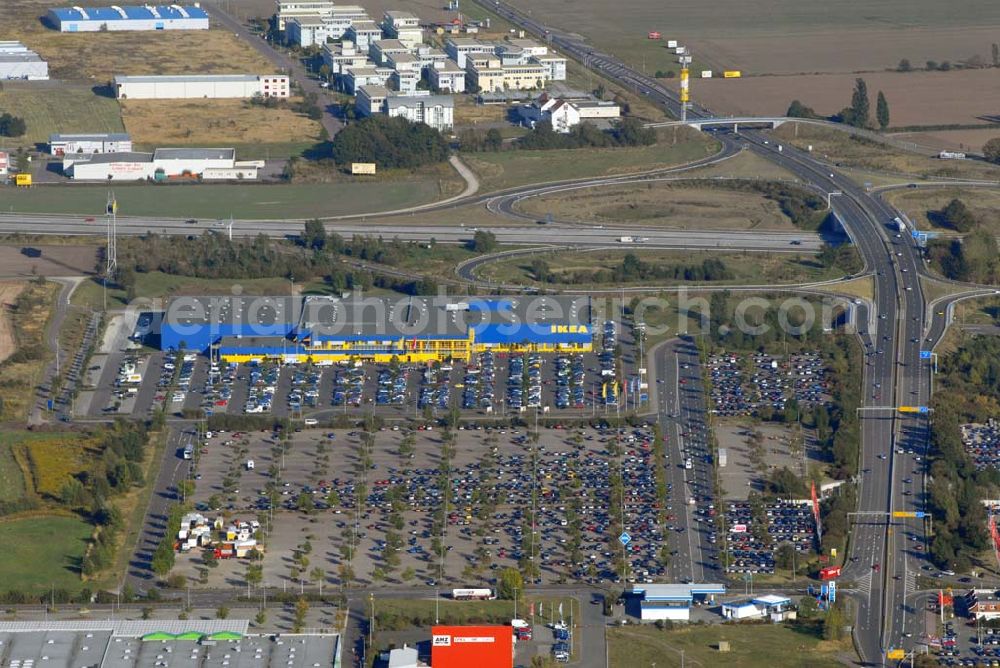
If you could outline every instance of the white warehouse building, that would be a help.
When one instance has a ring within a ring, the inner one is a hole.
[[[236,162],[235,149],[229,148],[161,148],[152,153],[128,152],[121,153],[71,154],[64,156],[62,171],[75,180],[92,180],[107,181],[164,180],[174,177],[185,176],[200,177],[205,180],[246,179],[256,179],[258,170],[261,166],[259,161]]]
[[[205,10],[196,4],[188,6],[182,6],[178,4],[162,5],[85,7],[78,6],[49,9],[46,19],[56,29],[62,32],[137,31],[182,30],[209,30],[209,17]]]
[[[233,74],[229,75],[195,75],[131,76],[115,75],[114,80],[117,99],[181,99],[204,98],[216,99],[229,98],[251,98],[255,96],[289,98],[289,77],[284,75],[246,75]]]
[[[71,154],[116,153],[131,152],[133,147],[130,135],[126,133],[110,133],[106,134],[51,134],[49,140],[49,153],[55,156],[60,156]]]
[[[30,80],[49,80],[48,64],[36,53],[17,41],[0,41],[0,80],[13,80],[17,79]]]

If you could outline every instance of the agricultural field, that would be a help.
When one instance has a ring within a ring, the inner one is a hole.
[[[919,132],[909,132],[891,133],[892,137],[899,140],[913,143],[935,151],[945,150],[977,153],[981,153],[984,144],[991,139],[1000,135],[1000,126],[981,129],[949,130],[930,130]]]
[[[834,0],[824,3],[803,3],[790,0],[769,1],[764,12],[760,4],[731,0],[718,0],[667,6],[651,0],[633,0],[624,12],[619,4],[590,0],[512,0],[512,4],[559,28],[587,36],[593,44],[650,73],[677,66],[663,41],[647,40],[648,31],[660,31],[665,39],[676,39],[692,48],[695,60],[713,69],[739,69],[752,74],[773,74],[864,71],[894,67],[901,58],[910,58],[915,64],[930,59],[957,62],[978,53],[988,57],[1000,20],[1000,6],[988,0],[963,0],[957,4],[927,1],[888,0],[875,4],[861,0]]]
[[[18,355],[0,364],[0,421],[24,420],[35,398],[34,388],[41,375],[49,354],[43,345],[45,331],[58,290],[58,284],[47,282],[31,282],[23,290],[17,303],[19,308],[5,313],[12,323],[15,341],[18,347]]]
[[[1000,103],[1000,89],[995,84],[998,75],[996,68],[942,72],[873,72],[862,74],[806,74],[790,76],[748,77],[740,79],[712,79],[691,81],[692,99],[718,113],[741,115],[783,115],[794,98],[823,115],[833,115],[849,105],[856,77],[860,76],[866,80],[874,109],[875,92],[882,89],[890,106],[890,127],[959,124],[986,124],[995,117]],[[999,127],[994,135],[1000,135]]]
[[[939,225],[939,220],[934,214],[942,209],[953,199],[957,198],[967,205],[982,224],[996,233],[1000,234],[1000,192],[991,189],[948,188],[944,189],[913,189],[890,191],[883,196],[888,202],[901,209],[922,229],[937,229],[943,231],[952,231]]]
[[[344,181],[332,184],[224,185],[181,184],[177,185],[117,185],[115,191],[120,216],[161,216],[213,220],[234,218],[246,220],[297,217],[306,218],[358,214],[369,211],[401,208],[434,201],[443,198],[453,182],[419,177],[413,177],[392,181],[364,182]],[[73,213],[83,215],[100,215],[106,205],[107,187],[86,185],[70,187],[37,187],[29,189],[7,189],[0,192],[0,210],[33,213]]]
[[[861,172],[849,175],[857,181],[864,182],[872,181],[873,177],[863,171],[868,170],[931,178],[939,177],[995,180],[1000,179],[1000,167],[983,162],[967,160],[943,160],[900,150],[870,140],[857,138],[837,130],[797,123],[786,123],[773,132],[775,136],[784,141],[803,149],[810,147],[814,154],[845,168],[855,168]],[[899,178],[890,179],[897,183],[906,181]]]
[[[320,141],[321,123],[293,111],[287,106],[272,108],[252,105],[246,100],[128,100],[121,103],[122,119],[135,144],[146,150],[164,146],[198,146],[269,145],[278,137],[284,144],[298,144],[301,148],[291,153],[298,154]],[[275,147],[274,155],[289,155],[287,148]],[[237,151],[238,159],[246,157],[243,152]],[[262,149],[258,146],[255,155],[261,155]]]
[[[90,85],[83,85],[47,82],[4,82],[0,95],[0,109],[15,116],[24,118],[26,123],[26,134],[21,137],[4,139],[4,145],[8,148],[21,146],[33,149],[39,144],[47,144],[50,134],[59,133],[105,132],[123,132],[124,128],[117,101],[112,98],[94,94]]]
[[[782,212],[778,203],[751,192],[739,192],[725,189],[659,182],[598,187],[526,199],[519,202],[518,209],[541,220],[550,213],[555,219],[571,221],[651,225],[679,229],[775,230],[792,231],[796,229],[787,215]]]
[[[674,145],[661,143],[644,147],[593,149],[541,150],[515,150],[492,153],[463,154],[463,160],[475,171],[481,182],[481,191],[488,192],[528,184],[588,177],[608,176],[640,172],[675,166],[703,158],[716,152],[719,148],[715,141],[700,134],[683,137]]]
[[[712,283],[755,284],[771,284],[829,280],[844,274],[841,270],[824,268],[807,253],[803,255],[756,253],[722,253],[706,251],[654,251],[596,250],[563,252],[518,257],[482,265],[478,273],[478,277],[494,281],[521,284],[586,286],[594,283],[588,281],[578,282],[573,274],[585,275],[596,270],[621,268],[625,255],[633,255],[641,261],[660,268],[676,266],[681,267],[693,267],[711,259],[722,261],[734,278]],[[633,281],[622,282],[615,278],[615,285],[628,284],[680,285],[688,282],[683,279],[670,279],[638,278]],[[534,262],[544,261],[552,275],[551,279],[544,282],[536,280]],[[607,287],[606,283],[597,284]]]
[[[654,664],[663,668],[681,666],[681,649],[687,665],[701,666],[724,665],[745,668],[830,668],[844,665],[842,659],[853,660],[854,654],[849,641],[825,641],[820,639],[818,630],[811,627],[801,628],[780,624],[708,624],[691,626],[665,632],[649,625],[608,628],[607,635],[610,665],[647,666]],[[719,650],[719,641],[727,641],[730,645],[729,651],[723,654]]]
[[[60,33],[44,25],[40,19],[53,4],[44,0],[19,0],[7,4],[4,20],[0,25],[0,40],[20,40],[49,62],[50,76],[54,79],[85,81],[101,86],[109,83],[115,74],[122,74],[123,64],[128,64],[128,75],[151,74],[222,73],[270,72],[273,68],[265,58],[229,31],[219,28],[202,31]]]
[[[0,522],[0,544],[4,545],[4,559],[0,561],[0,582],[5,590],[18,590],[30,593],[41,593],[53,588],[74,591],[80,588],[81,582],[79,574],[80,564],[93,528],[84,521],[74,516],[53,516],[33,516],[27,518]]]

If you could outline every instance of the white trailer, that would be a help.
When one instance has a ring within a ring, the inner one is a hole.
[[[461,588],[452,590],[452,600],[493,600],[497,597],[492,589],[484,588]]]

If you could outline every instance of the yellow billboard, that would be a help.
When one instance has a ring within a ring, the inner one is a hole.
[[[906,654],[905,650],[901,649],[891,649],[886,653],[886,658],[890,660],[901,660],[905,658]]]
[[[741,71],[724,71],[723,75],[725,79],[726,78],[741,78],[742,74]]]
[[[352,175],[376,175],[376,163],[352,163],[351,170]]]
[[[31,174],[25,174],[21,173],[16,175],[15,182],[16,186],[26,187],[30,187],[32,184],[32,178]]]

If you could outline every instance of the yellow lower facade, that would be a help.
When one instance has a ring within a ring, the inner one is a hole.
[[[565,354],[590,352],[593,348],[592,343],[578,344],[560,344],[523,342],[515,344],[490,344],[476,343],[471,332],[468,339],[436,339],[379,341],[332,341],[318,342],[316,346],[307,344],[292,349],[220,351],[217,357],[227,363],[246,363],[270,360],[285,363],[299,363],[344,362],[353,360],[386,363],[395,360],[401,363],[425,363],[450,360],[469,362],[474,355],[487,351],[510,354],[532,353]]]

